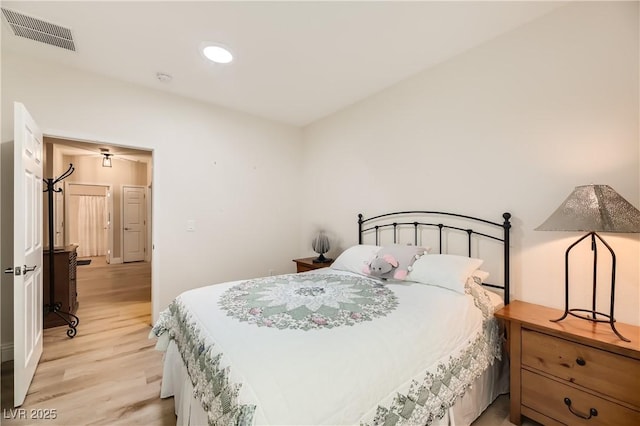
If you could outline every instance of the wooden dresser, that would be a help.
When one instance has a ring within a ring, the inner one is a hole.
[[[53,257],[54,261],[54,302],[60,302],[61,306],[60,310],[66,312],[75,314],[78,306],[77,297],[76,271],[77,269],[77,246],[71,245],[63,248],[55,249]],[[47,305],[50,299],[49,290],[49,268],[50,254],[48,248],[43,251],[43,304]],[[56,315],[44,311],[43,328],[50,328],[67,324]]]
[[[333,263],[333,258],[327,262],[321,263],[313,263],[313,259],[317,258],[317,256],[314,257],[302,258],[293,260],[296,264],[297,269],[297,273],[299,273],[317,269],[321,268],[328,267]]]
[[[522,415],[546,425],[609,425],[613,426],[640,425],[640,327],[617,323],[615,328],[632,342],[621,341],[614,333],[608,323],[597,324],[570,316],[559,322],[549,321],[561,317],[563,311],[519,301],[515,301],[494,314],[507,322],[510,359],[510,422],[520,426]]]

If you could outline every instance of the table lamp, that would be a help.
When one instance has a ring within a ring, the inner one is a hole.
[[[616,258],[613,250],[597,232],[632,233],[640,233],[640,211],[627,201],[608,185],[585,185],[577,187],[548,219],[535,230],[544,231],[586,231],[587,233],[567,248],[565,255],[565,312],[561,317],[552,321],[557,322],[563,320],[569,315],[594,322],[609,323],[615,334],[624,341],[629,342],[630,340],[622,336],[615,327],[614,311],[615,291]],[[591,249],[593,253],[593,271],[592,304],[591,309],[569,309],[569,259],[570,251],[581,242],[590,237],[591,243]],[[610,309],[608,314],[596,311],[597,267],[597,241],[601,242],[608,250],[612,258]]]

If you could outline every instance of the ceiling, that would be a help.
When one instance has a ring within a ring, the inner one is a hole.
[[[304,126],[382,90],[398,82],[541,16],[565,3],[541,1],[477,1],[367,2],[301,1],[295,2],[189,1],[169,2],[165,1],[111,2],[79,1],[61,2],[3,1],[1,6],[72,30],[76,52],[15,36],[6,21],[2,17],[2,49],[65,64],[122,80],[293,125]],[[236,60],[229,64],[216,64],[205,60],[199,49],[202,43],[207,41],[222,44],[231,50]],[[155,77],[158,72],[172,75],[171,82],[161,82]]]

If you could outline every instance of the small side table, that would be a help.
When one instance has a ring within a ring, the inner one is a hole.
[[[302,258],[293,260],[296,264],[297,269],[297,273],[299,273],[317,269],[328,267],[333,263],[333,259],[323,263],[314,263],[313,260],[317,257],[309,257],[307,258]]]

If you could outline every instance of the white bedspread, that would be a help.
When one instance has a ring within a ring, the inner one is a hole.
[[[280,425],[309,425],[382,424],[386,421],[398,424],[428,424],[442,415],[470,385],[501,354],[497,326],[492,315],[494,307],[483,289],[473,283],[465,296],[439,287],[410,282],[388,283],[387,287],[395,296],[398,305],[385,315],[355,324],[304,330],[261,326],[234,318],[218,302],[222,294],[241,282],[231,282],[188,291],[179,296],[174,303],[173,311],[164,311],[153,332],[160,338],[158,346],[166,348],[169,338],[175,339],[188,367],[197,398],[204,399],[210,423],[227,422]],[[232,392],[224,395],[219,392],[213,407],[206,404],[210,377],[198,367],[203,353],[219,362],[219,369]],[[306,274],[351,274],[334,270],[318,270]],[[185,316],[180,321],[175,314],[177,309]],[[187,350],[187,341],[198,342]],[[298,280],[304,280],[305,274],[296,274]],[[180,334],[193,334],[188,340]],[[198,351],[194,356],[184,354]]]

